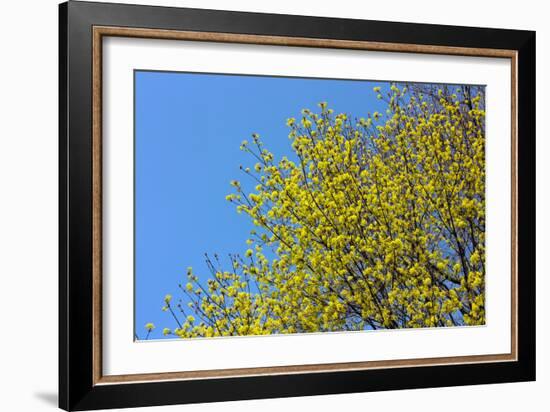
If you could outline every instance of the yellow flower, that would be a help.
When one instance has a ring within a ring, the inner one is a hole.
[[[470,257],[470,262],[474,265],[476,265],[480,260],[480,256],[477,250],[472,253]]]

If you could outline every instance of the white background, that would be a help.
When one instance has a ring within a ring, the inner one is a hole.
[[[0,295],[1,322],[0,351],[1,409],[11,411],[36,411],[53,410],[56,404],[57,378],[57,1],[45,0],[4,3],[0,15],[0,40],[2,47],[2,62],[0,68],[0,183],[2,190],[0,209],[0,273],[3,279]],[[547,77],[550,34],[543,2],[534,0],[489,2],[462,0],[459,7],[442,7],[441,0],[416,2],[397,0],[386,2],[280,0],[273,2],[235,0],[157,1],[149,0],[148,4],[156,4],[266,12],[478,26],[499,27],[537,30],[537,69],[538,201],[538,248],[537,274],[538,382],[530,383],[313,397],[154,408],[145,410],[209,411],[352,410],[462,411],[467,410],[545,410],[548,404],[547,389],[550,385],[550,368],[548,350],[550,323],[547,317],[550,307],[544,291],[550,286],[544,259],[550,245],[548,240],[549,216],[545,211],[549,198],[546,181],[550,166],[545,155],[550,149],[548,125],[543,123],[550,106],[545,98],[550,91]]]
[[[511,63],[509,59],[429,55],[306,48],[299,49],[280,46],[244,45],[145,39],[107,38],[103,45],[103,95],[104,111],[103,170],[105,174],[103,198],[104,213],[103,252],[103,334],[104,374],[109,375],[292,365],[511,353],[510,262],[510,209],[501,206],[511,203],[511,185],[501,181],[503,176],[510,176],[511,136],[510,127]],[[489,110],[486,121],[487,224],[486,244],[487,324],[481,327],[435,328],[349,333],[311,334],[213,339],[154,341],[139,344],[133,343],[133,283],[134,279],[133,192],[133,69],[145,69],[318,77],[323,78],[386,79],[445,83],[486,84],[486,103]],[[347,348],[343,351],[326,351],[333,347]]]

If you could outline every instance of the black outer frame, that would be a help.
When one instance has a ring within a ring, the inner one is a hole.
[[[535,381],[535,32],[510,30],[281,15],[70,1],[59,6],[59,405],[64,410],[83,410],[314,395],[524,381]],[[92,385],[92,336],[92,25],[185,30],[333,39],[514,50],[518,52],[518,224],[518,361],[475,364],[396,368],[343,372],[305,373],[284,375],[123,384]]]

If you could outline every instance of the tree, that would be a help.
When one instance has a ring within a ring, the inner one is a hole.
[[[275,156],[265,148],[259,136],[254,134],[251,143],[244,141],[240,147],[256,159],[254,168],[240,168],[257,186],[248,195],[239,181],[231,181],[234,191],[226,199],[251,218],[257,229],[252,232],[244,256],[230,255],[230,269],[225,271],[218,256],[205,257],[211,276],[205,283],[189,267],[187,285],[178,285],[188,302],[173,303],[170,295],[166,296],[164,310],[169,311],[177,324],[176,330],[165,329],[165,333],[186,337],[428,327],[484,324],[485,268],[485,161],[484,157],[485,109],[483,87],[392,84],[387,93],[375,86],[376,96],[387,104],[386,114],[375,112],[358,119],[335,113],[322,102],[318,113],[303,109],[301,119],[288,118],[289,136],[296,158],[275,160]]]

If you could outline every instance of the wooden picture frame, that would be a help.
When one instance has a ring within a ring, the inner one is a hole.
[[[59,301],[60,329],[59,406],[66,410],[80,410],[326,394],[535,380],[535,32],[325,18],[80,2],[71,1],[60,5],[60,112],[60,248]],[[511,352],[503,354],[281,366],[121,375],[102,375],[102,181],[109,177],[102,175],[102,41],[106,36],[119,37],[268,45],[483,57],[511,59],[512,91],[510,112],[512,151],[511,163],[512,200],[510,210],[512,234],[511,255]]]

